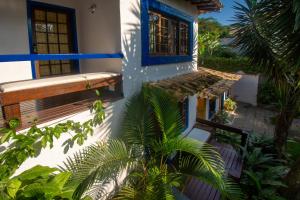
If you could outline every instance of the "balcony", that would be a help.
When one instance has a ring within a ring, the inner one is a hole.
[[[54,77],[39,79],[4,83],[0,85],[0,104],[1,108],[0,126],[4,126],[9,120],[17,118],[20,119],[22,124],[21,129],[30,127],[34,123],[40,124],[67,116],[89,109],[93,102],[98,98],[95,91],[96,90],[100,91],[102,102],[112,102],[123,97],[122,86],[122,75],[118,73],[106,72],[96,72],[94,73],[88,73],[72,75]],[[123,54],[74,54],[38,55],[4,55],[0,56],[0,62],[18,62],[31,60],[33,62],[45,60],[79,59],[122,59]]]

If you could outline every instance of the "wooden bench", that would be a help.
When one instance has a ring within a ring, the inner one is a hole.
[[[84,91],[108,86],[113,90],[122,90],[122,77],[120,74],[105,72],[100,72],[98,73],[93,73],[73,75],[41,79],[6,83],[0,85],[0,103],[2,110],[4,120],[7,121],[17,118],[21,120],[20,103],[26,101],[41,99],[66,94]]]
[[[215,139],[210,139],[209,142],[212,146],[213,145],[220,154],[225,164],[225,169],[229,177],[233,178],[234,180],[239,181],[242,173],[243,167],[243,160],[241,157],[240,153],[235,150],[231,145],[226,144],[217,142]],[[190,200],[220,200],[221,198],[220,192],[211,186],[204,183],[193,177],[190,177],[187,181],[185,186],[183,192]],[[241,145],[245,147],[247,144],[248,137],[248,133],[240,129],[225,125],[212,122],[207,120],[197,119],[198,124],[195,126],[198,127],[202,125],[213,128],[217,128],[235,133],[241,135]]]

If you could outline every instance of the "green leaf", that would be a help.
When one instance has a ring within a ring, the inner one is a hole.
[[[28,180],[32,180],[38,177],[47,177],[52,173],[58,171],[58,169],[54,168],[47,167],[45,166],[41,166],[39,165],[25,171],[16,177],[20,180],[23,181]]]
[[[40,197],[42,194],[45,198],[46,195],[48,198],[49,199],[53,199],[60,191],[58,187],[52,185],[50,186],[46,184],[45,185],[38,183],[34,183],[29,185],[25,187],[24,186],[24,190],[22,193],[23,196],[29,198],[36,197]]]
[[[42,148],[42,144],[40,140],[39,142],[33,144],[33,146],[35,153],[35,157],[37,157],[40,153]]]
[[[97,96],[99,97],[100,96],[100,92],[101,91],[97,90],[95,91]]]
[[[81,199],[83,200],[93,200],[93,198],[89,196],[85,196],[85,197]]]
[[[9,126],[11,129],[15,129],[20,126],[20,121],[17,119],[13,119],[9,121]]]
[[[258,190],[261,190],[262,189],[259,178],[257,176],[254,172],[246,170],[244,170],[245,175],[246,174],[252,179],[256,186]]]
[[[0,140],[0,144],[2,144],[6,142],[10,139],[12,135],[12,131],[10,131],[8,132],[2,136]]]
[[[62,190],[64,186],[72,174],[71,172],[63,172],[61,173],[60,173],[56,175],[55,176],[49,183],[49,185],[54,185],[60,189],[61,190]]]
[[[17,179],[14,179],[12,180],[8,183],[7,190],[8,195],[12,198],[15,198],[16,194],[18,191],[22,183],[22,182]]]
[[[41,144],[44,149],[47,145],[48,139],[48,137],[46,136],[44,136],[41,141]]]

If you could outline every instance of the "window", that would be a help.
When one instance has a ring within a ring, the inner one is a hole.
[[[30,10],[29,16],[31,23],[30,31],[31,43],[31,53],[38,54],[62,54],[77,53],[76,37],[75,20],[74,21],[75,15],[74,10],[53,5],[36,2],[29,2]],[[70,60],[52,60],[50,61],[39,61],[37,67],[36,71],[37,77],[58,76],[58,75],[71,74],[78,72],[78,62]]]
[[[177,19],[172,18],[154,11],[149,11],[149,52],[151,56],[164,55],[188,55],[189,51],[188,44],[189,37],[188,34],[189,26],[188,24]]]
[[[155,0],[146,0],[142,2],[142,66],[146,66],[153,65],[173,63],[184,62],[189,62],[193,60],[192,54],[193,52],[193,23],[194,19],[186,14],[160,2]]]

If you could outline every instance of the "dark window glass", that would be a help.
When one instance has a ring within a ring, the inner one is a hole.
[[[189,51],[189,25],[186,23],[177,19],[172,18],[156,12],[149,11],[149,51],[151,56],[160,55],[188,55]]]
[[[72,53],[73,46],[72,41],[71,22],[71,18],[70,14],[66,12],[49,10],[42,8],[33,8],[33,17],[32,21],[33,29],[33,41],[34,49],[35,53],[40,54],[65,54]],[[61,75],[74,73],[76,71],[74,62],[70,60],[66,61],[56,60],[49,61],[39,61],[39,67],[38,72],[40,77],[53,76]]]
[[[187,55],[188,53],[188,44],[189,36],[188,31],[189,33],[189,28],[188,24],[184,23],[181,22],[180,24],[179,41],[179,47],[180,45],[179,54],[182,55]]]

